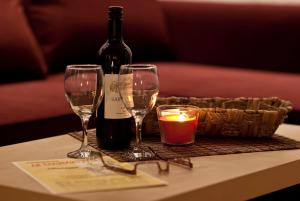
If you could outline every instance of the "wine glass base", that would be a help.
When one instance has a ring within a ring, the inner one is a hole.
[[[73,152],[69,152],[67,155],[67,157],[71,158],[80,159],[91,159],[99,157],[99,152],[91,150],[79,150],[81,149],[74,151]]]
[[[156,158],[154,153],[150,150],[145,148],[139,147],[134,147],[133,149],[125,153],[124,153],[123,157],[130,161],[139,161],[150,160],[154,160]]]

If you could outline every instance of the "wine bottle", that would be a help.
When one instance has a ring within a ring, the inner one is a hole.
[[[132,116],[126,109],[122,101],[117,88],[118,75],[121,64],[130,64],[132,59],[132,53],[130,49],[123,40],[122,33],[123,8],[119,6],[110,6],[108,12],[109,19],[108,22],[108,39],[102,46],[98,52],[98,56],[99,64],[101,64],[105,75],[104,84],[105,89],[104,92],[104,98],[97,111],[96,132],[98,147],[105,149],[121,149],[129,147],[132,134],[131,125]]]

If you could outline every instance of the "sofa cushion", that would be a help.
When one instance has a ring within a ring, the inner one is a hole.
[[[2,107],[0,111],[0,115],[7,118],[0,118],[0,125],[8,124],[23,123],[29,121],[34,121],[46,118],[49,118],[67,114],[69,114],[71,111],[66,100],[64,96],[64,79],[63,74],[59,74],[51,76],[45,80],[40,80],[17,83],[4,84],[0,85],[1,99]]]
[[[160,82],[160,94],[166,96],[174,95],[179,96],[213,97],[272,97],[276,96],[283,99],[290,100],[293,104],[293,108],[300,111],[300,98],[297,87],[300,83],[300,75],[289,73],[283,73],[263,71],[253,70],[248,70],[236,68],[227,68],[215,66],[186,63],[162,62],[164,63],[157,63]]]
[[[80,128],[80,120],[71,110],[64,96],[64,78],[63,74],[49,76],[46,80],[41,80],[29,81],[25,82],[4,84],[0,85],[1,102],[0,109],[0,116],[6,118],[0,118],[0,130],[1,136],[0,145],[8,144],[55,135],[74,130]]]
[[[30,0],[26,0],[25,6],[30,22],[50,65],[51,70],[56,71],[62,71],[66,64],[75,63],[95,63],[96,56],[97,52],[101,46],[107,39],[107,20],[108,22],[107,11],[109,5],[121,5],[125,8],[124,34],[125,42],[131,47],[133,54],[133,60],[137,61],[141,59],[164,59],[170,55],[167,30],[165,26],[163,14],[159,3],[154,0],[112,0],[88,0],[83,2],[82,0],[52,0],[46,1]]]
[[[24,14],[22,5],[20,0],[11,0],[9,1],[0,1],[0,65],[1,63],[0,72],[0,78],[1,82],[37,78],[45,78],[47,71],[47,67],[44,60],[42,53],[32,32],[26,20],[26,16]]]

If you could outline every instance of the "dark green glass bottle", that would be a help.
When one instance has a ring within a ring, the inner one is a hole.
[[[103,149],[121,149],[129,147],[132,134],[131,125],[131,121],[132,117],[125,107],[118,92],[117,85],[118,75],[121,65],[126,64],[130,64],[132,60],[132,53],[130,49],[123,40],[122,33],[123,12],[123,8],[119,6],[110,6],[108,14],[109,18],[108,23],[108,39],[105,44],[103,44],[98,53],[99,64],[101,64],[105,75],[105,83],[104,98],[97,111],[96,132],[98,146]]]

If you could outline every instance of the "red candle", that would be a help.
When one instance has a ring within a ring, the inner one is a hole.
[[[197,128],[198,122],[197,116],[193,117],[188,117],[182,114],[173,114],[171,115],[161,116],[159,119],[159,123],[161,134],[161,138],[162,142],[167,144],[174,145],[184,145],[193,143],[195,139],[195,133]]]

